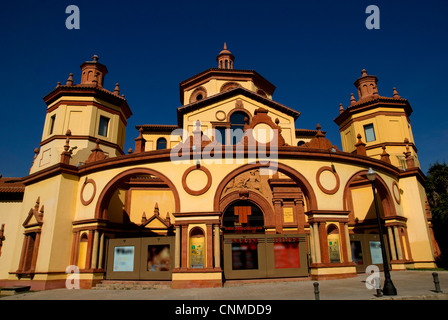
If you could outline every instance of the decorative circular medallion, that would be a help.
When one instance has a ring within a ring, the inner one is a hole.
[[[93,200],[95,196],[96,192],[96,185],[95,181],[91,179],[87,179],[84,183],[81,189],[80,196],[81,203],[85,206],[89,205]]]
[[[318,185],[322,192],[326,193],[331,195],[336,193],[339,189],[340,185],[340,180],[338,175],[331,167],[325,166],[326,167],[321,167],[317,172],[316,177],[316,181]]]
[[[187,169],[184,173],[182,177],[182,184],[185,191],[190,194],[195,196],[204,194],[210,188],[212,181],[212,177],[210,172],[207,168],[197,165],[199,166],[193,166]]]
[[[224,121],[226,118],[226,113],[224,111],[220,110],[218,110],[215,115],[216,119],[220,121]]]
[[[392,191],[394,198],[398,205],[401,201],[401,196],[399,187],[396,181],[393,181],[392,184]]]

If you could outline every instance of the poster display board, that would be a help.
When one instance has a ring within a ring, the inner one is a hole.
[[[204,252],[205,246],[204,247],[205,239],[202,235],[201,237],[191,237],[190,240],[190,262],[191,268],[203,268],[204,266],[204,258],[205,250]]]
[[[160,271],[170,271],[170,245],[148,245],[147,266],[147,271],[153,272]]]
[[[135,250],[134,246],[118,246],[114,248],[114,250],[113,271],[116,272],[133,272],[134,270],[134,258]]]
[[[381,242],[379,241],[369,241],[370,252],[372,261],[372,264],[382,264],[383,262],[381,247]]]

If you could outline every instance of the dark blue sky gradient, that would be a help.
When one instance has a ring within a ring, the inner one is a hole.
[[[339,131],[333,120],[338,114],[339,102],[348,107],[351,93],[356,93],[353,83],[360,75],[363,68],[379,78],[378,86],[380,95],[391,97],[394,85],[402,97],[409,100],[414,111],[410,118],[422,168],[425,173],[431,163],[448,161],[448,107],[446,98],[448,91],[448,23],[446,19],[448,4],[446,0],[411,1],[359,0],[337,1],[238,1],[229,3],[205,1],[41,1],[2,2],[0,9],[1,72],[0,83],[2,122],[0,129],[0,173],[5,177],[28,175],[35,149],[41,140],[46,105],[41,98],[54,89],[58,81],[64,84],[70,72],[74,73],[75,84],[80,82],[80,64],[97,54],[109,70],[104,87],[113,91],[116,82],[120,83],[121,93],[125,95],[133,112],[127,127],[125,150],[134,146],[136,124],[176,124],[176,108],[180,106],[179,87],[180,82],[208,68],[217,66],[216,57],[225,42],[235,57],[235,69],[254,69],[276,86],[275,100],[302,113],[296,123],[296,128],[314,129],[319,122],[333,144],[341,147]],[[69,30],[65,28],[66,6],[76,4],[81,12],[81,30]],[[381,30],[367,30],[365,8],[372,3],[380,8]]]

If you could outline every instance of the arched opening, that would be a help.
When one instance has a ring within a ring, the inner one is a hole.
[[[223,249],[223,263],[224,275],[226,279],[268,278],[308,275],[307,252],[305,229],[305,202],[309,209],[316,208],[315,197],[310,185],[306,181],[298,172],[282,164],[278,164],[278,171],[265,176],[260,174],[261,164],[252,164],[243,166],[228,174],[219,185],[215,197],[215,210],[222,212],[221,224]]]
[[[145,168],[136,168],[122,172],[108,182],[99,196],[96,209],[96,218],[106,224],[104,229],[89,231],[87,246],[86,268],[92,268],[101,267],[102,256],[100,252],[104,252],[106,279],[153,280],[164,280],[171,279],[171,271],[174,266],[174,252],[175,248],[173,218],[172,213],[180,211],[179,196],[176,187],[166,176],[154,170]],[[81,254],[83,243],[83,234],[78,238],[81,240],[79,248]]]
[[[205,257],[206,253],[205,242],[205,235],[203,229],[199,227],[194,227],[190,232],[189,243],[190,241],[190,268],[205,268]]]
[[[88,237],[87,232],[83,232],[80,238],[79,244],[78,259],[78,266],[80,270],[85,269],[86,263],[87,249],[88,241]]]
[[[160,150],[167,149],[167,142],[166,138],[162,137],[157,140],[157,147],[156,145],[157,150]]]
[[[372,186],[366,175],[367,171],[363,170],[356,173],[348,180],[344,190],[343,200],[344,210],[349,210],[349,223],[353,228],[353,232],[350,236],[350,243],[352,259],[355,264],[358,272],[364,272],[367,265],[376,264],[382,271],[383,263],[381,249],[381,242],[379,237],[378,222],[376,211]],[[386,221],[391,218],[397,216],[392,196],[386,183],[380,175],[377,175],[375,183],[376,196],[381,225],[384,236],[386,251],[389,260],[396,259],[393,255],[396,250],[396,243],[394,235],[390,225],[386,225]]]
[[[109,181],[99,196],[95,212],[96,218],[117,222],[126,223],[128,219],[122,214],[126,214],[129,219],[129,207],[124,206],[125,202],[126,192],[134,183],[141,182],[140,186],[147,186],[142,188],[133,188],[137,191],[141,190],[148,191],[161,191],[171,195],[167,202],[171,203],[171,207],[162,207],[161,202],[157,201],[157,196],[148,197],[154,202],[146,203],[145,215],[149,218],[152,214],[151,210],[155,209],[155,203],[157,203],[160,216],[165,217],[168,208],[173,208],[171,212],[180,212],[180,201],[177,189],[173,183],[164,175],[156,170],[145,168],[130,169],[119,174]],[[117,206],[111,207],[113,201],[117,201]],[[143,211],[140,214],[140,222],[142,217]],[[138,208],[134,207],[138,213]],[[111,208],[115,212],[110,212]],[[138,222],[138,218],[133,219]],[[158,186],[155,190],[153,187]]]
[[[341,262],[340,253],[340,242],[339,231],[338,227],[334,224],[330,224],[327,229],[327,237],[329,253],[329,262],[332,263],[339,263]]]
[[[261,209],[256,205],[252,202],[247,200],[238,200],[226,208],[223,214],[222,226],[225,233],[264,233],[265,226],[263,213]]]
[[[277,172],[285,176],[298,186],[303,194],[303,206],[306,211],[314,210],[318,210],[317,200],[313,188],[306,178],[296,170],[282,163],[270,164],[276,167]],[[221,200],[224,200],[225,191],[229,188],[229,185],[235,178],[243,173],[258,169],[267,168],[270,166],[266,164],[255,163],[244,165],[234,170],[227,174],[217,187],[214,199],[214,211],[223,211],[221,204]],[[267,221],[266,210],[263,208],[265,214],[265,218]],[[260,202],[256,203],[260,205]]]
[[[231,136],[230,142],[234,145],[241,141],[242,138],[244,134],[245,119],[248,121],[249,117],[246,112],[240,111],[236,111],[231,114],[229,119],[231,132],[230,133],[230,138]]]

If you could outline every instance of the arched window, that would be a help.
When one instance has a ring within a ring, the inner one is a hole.
[[[305,144],[305,141],[301,140],[297,143],[297,146],[301,146]]]
[[[167,141],[166,139],[162,137],[157,140],[157,150],[162,150],[167,148]]]
[[[327,236],[329,252],[329,257],[330,263],[339,263],[341,262],[340,257],[340,246],[339,231],[336,225],[332,224],[328,227],[327,232]]]
[[[230,117],[231,140],[231,144],[235,144],[241,141],[244,132],[245,118],[248,118],[248,116],[245,112],[239,111],[233,113]]]
[[[259,232],[264,233],[264,217],[263,213],[259,207],[253,203],[249,201],[245,200],[240,200],[235,202],[226,209],[223,216],[223,222],[224,232],[234,233],[235,232],[252,233]]]
[[[85,269],[86,263],[86,259],[88,243],[88,236],[86,232],[83,232],[81,236],[79,241],[78,256],[78,267],[81,269]]]
[[[204,263],[205,259],[205,240],[204,231],[199,227],[194,227],[190,232],[190,268],[203,268],[205,267]]]

